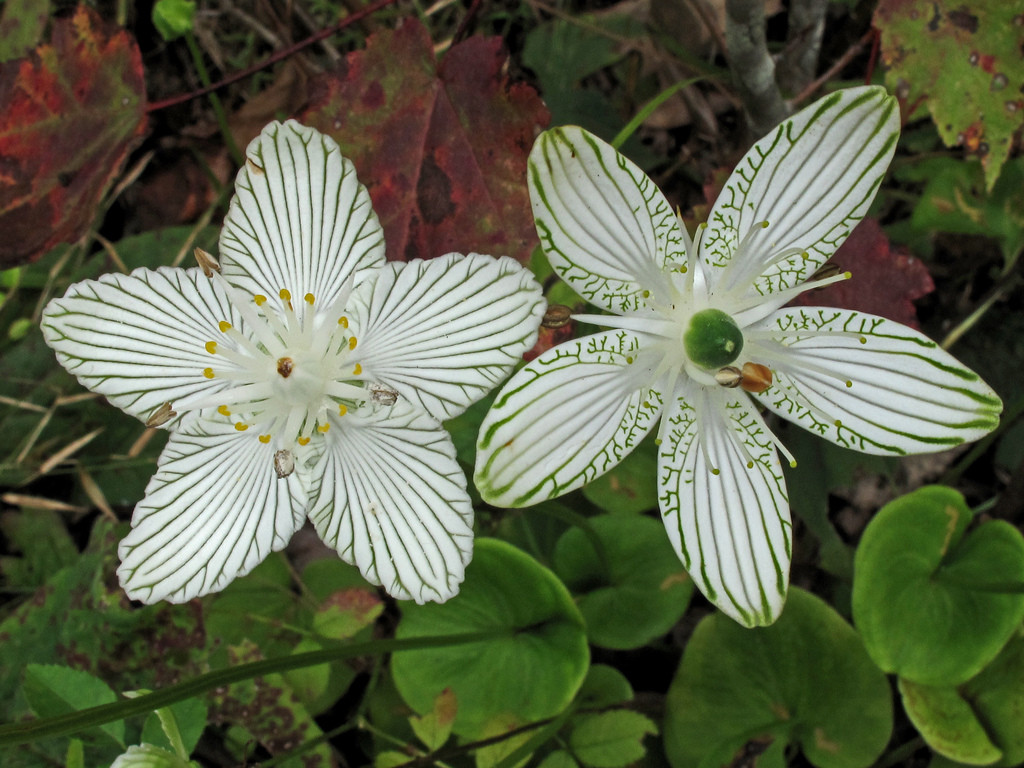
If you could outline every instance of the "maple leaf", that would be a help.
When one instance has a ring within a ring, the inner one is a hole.
[[[883,230],[875,219],[863,219],[828,263],[853,274],[851,279],[801,294],[791,304],[803,306],[828,306],[860,311],[884,317],[914,328],[919,328],[913,300],[921,297],[934,290],[934,284],[924,264],[904,249],[892,250]]]
[[[0,245],[0,266],[9,266],[36,258],[58,243],[77,240],[89,230],[103,196],[145,129],[143,70],[138,46],[125,30],[107,28],[93,10],[79,5],[71,17],[55,20],[50,43],[39,46],[26,57],[0,64],[0,232],[5,233]]]
[[[417,20],[408,20],[398,29],[378,32],[368,38],[366,50],[349,54],[337,74],[324,76],[312,85],[311,105],[300,120],[332,136],[356,166],[361,181],[366,184],[384,229],[389,260],[433,257],[452,251],[506,254],[526,262],[537,241],[526,185],[526,159],[536,133],[548,124],[549,114],[533,87],[508,83],[500,38],[472,37],[452,47],[438,63],[428,31]]]

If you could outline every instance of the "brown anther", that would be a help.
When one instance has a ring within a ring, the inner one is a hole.
[[[152,413],[145,423],[147,427],[160,427],[178,414],[173,410],[171,402],[166,402]]]
[[[765,391],[772,386],[773,380],[773,375],[771,370],[766,366],[756,363],[750,362],[745,362],[742,368],[742,377],[740,384],[743,390],[755,394],[759,394]]]
[[[545,328],[554,329],[563,327],[569,323],[571,319],[571,309],[563,305],[556,304],[548,306],[540,325]]]
[[[832,278],[839,275],[843,272],[842,268],[837,264],[831,262],[827,262],[820,267],[813,273],[809,279],[810,282]]]
[[[394,406],[399,396],[398,392],[382,385],[373,384],[369,386],[370,398],[373,403],[386,406]]]
[[[718,384],[727,388],[733,388],[740,386],[743,377],[740,369],[733,366],[725,366],[715,373],[715,379]]]
[[[288,450],[281,449],[274,454],[274,468],[278,478],[282,479],[287,477],[293,473],[295,468],[294,455]]]
[[[198,264],[207,278],[212,278],[214,272],[220,272],[221,268],[219,264],[211,254],[199,247],[195,247],[193,253]]]
[[[282,357],[277,362],[277,372],[284,378],[289,377],[293,371],[294,367],[294,364],[291,358],[287,357]]]

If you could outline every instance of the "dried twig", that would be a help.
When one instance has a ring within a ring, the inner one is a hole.
[[[726,40],[728,47],[728,60],[752,131],[757,135],[764,135],[787,117],[788,111],[775,79],[775,65],[767,49],[763,0],[726,0]]]

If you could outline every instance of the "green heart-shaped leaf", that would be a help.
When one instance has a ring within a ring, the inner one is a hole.
[[[867,656],[855,631],[832,609],[818,597],[792,586],[785,609],[775,625],[747,630],[719,612],[700,622],[686,647],[679,670],[668,692],[664,730],[666,754],[673,768],[729,764],[740,754],[760,755],[758,765],[781,764],[782,751],[787,744],[798,744],[809,761],[820,768],[862,768],[872,763],[887,745],[892,727],[892,708],[888,681]]]
[[[996,656],[1024,618],[1024,594],[1011,592],[1024,582],[1024,536],[1007,522],[989,521],[966,534],[972,515],[960,494],[944,486],[925,487],[885,505],[866,528],[856,554],[852,614],[870,655],[882,669],[922,685],[955,686],[973,677]]]
[[[572,527],[559,540],[554,555],[554,571],[578,597],[578,606],[586,621],[588,635],[593,645],[615,649],[631,649],[641,647],[654,638],[664,634],[676,623],[687,609],[693,589],[693,582],[687,575],[659,522],[647,517],[602,516],[589,520],[608,561],[606,566],[583,530]]]
[[[548,570],[517,548],[494,539],[478,539],[460,594],[443,604],[406,604],[395,636],[405,638],[433,635],[497,632],[496,638],[481,642],[395,653],[392,662],[393,681],[405,701],[421,715],[431,711],[437,696],[449,687],[459,704],[452,731],[468,738],[480,738],[488,726],[500,718],[513,718],[523,722],[554,716],[570,703],[583,681],[590,661],[583,619],[564,585]]]

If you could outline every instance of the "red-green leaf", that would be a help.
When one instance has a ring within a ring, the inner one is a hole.
[[[438,63],[428,31],[416,20],[408,20],[397,30],[379,32],[368,38],[366,50],[349,54],[338,74],[324,77],[314,87],[313,105],[301,119],[336,139],[357,168],[361,181],[367,185],[385,232],[389,260],[434,257],[451,251],[508,254],[526,263],[537,241],[526,186],[526,158],[537,131],[547,125],[549,114],[534,89],[524,84],[510,84],[504,70],[505,62],[499,38],[473,37],[452,47]]]
[[[864,219],[854,230],[830,261],[840,269],[852,273],[851,279],[801,294],[792,304],[807,306],[829,306],[860,311],[881,316],[915,328],[919,327],[913,300],[922,297],[934,289],[933,281],[924,264],[903,249],[891,250],[889,242],[879,224],[874,219]]]
[[[34,259],[58,243],[77,240],[88,231],[104,194],[145,129],[143,73],[139,48],[125,30],[107,28],[92,9],[80,5],[72,16],[55,21],[50,44],[41,45],[26,57],[0,64],[0,230],[5,234],[0,243],[0,267]]]

